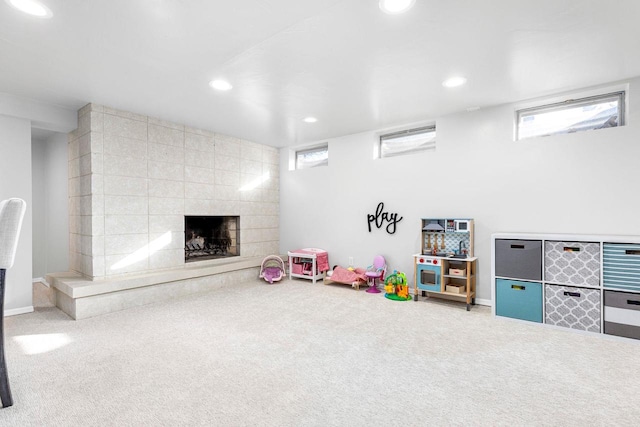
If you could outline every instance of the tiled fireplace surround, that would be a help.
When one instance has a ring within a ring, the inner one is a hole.
[[[256,277],[262,257],[279,252],[279,156],[276,148],[94,104],[89,104],[78,111],[78,128],[69,134],[68,150],[69,154],[70,272],[49,275],[57,306],[75,319],[80,319],[240,282],[245,278]],[[241,256],[229,259],[213,260],[184,264],[184,215],[239,215],[241,226],[240,238]]]

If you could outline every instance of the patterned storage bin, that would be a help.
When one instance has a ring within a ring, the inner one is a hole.
[[[581,286],[599,286],[600,282],[600,243],[594,243],[551,241],[545,241],[545,281],[561,284],[569,284]]]
[[[600,332],[601,328],[601,292],[597,289],[589,289],[546,284],[545,287],[545,323],[569,328],[583,330],[593,332]]]
[[[623,290],[640,291],[640,245],[636,244],[608,243],[603,243],[603,286],[606,288],[615,288]]]

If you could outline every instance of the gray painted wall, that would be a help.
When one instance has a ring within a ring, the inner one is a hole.
[[[437,118],[437,150],[414,155],[373,160],[373,152],[378,133],[372,131],[329,140],[329,166],[297,171],[288,170],[290,150],[281,148],[280,198],[281,252],[302,247],[319,247],[328,250],[331,265],[348,265],[348,258],[353,257],[355,266],[367,267],[376,254],[384,254],[391,268],[406,272],[413,285],[413,254],[420,252],[420,217],[469,217],[475,219],[475,255],[479,257],[478,299],[487,301],[491,299],[490,268],[491,262],[490,237],[493,232],[532,232],[640,235],[640,222],[637,215],[640,205],[635,187],[638,160],[640,156],[640,102],[633,94],[640,85],[640,78],[629,83],[628,126],[513,142],[515,105],[506,105]],[[368,233],[367,214],[374,213],[379,202],[385,202],[385,211],[396,212],[403,217],[393,236],[378,228]]]
[[[50,273],[68,271],[69,233],[68,199],[67,142],[66,134],[56,133],[45,140],[32,140],[33,188],[33,278],[40,278]]]
[[[32,237],[31,152],[31,124],[29,120],[10,117],[0,115],[0,200],[15,197],[20,198],[26,201],[27,207],[18,244],[15,262],[12,268],[7,270],[5,296],[5,313],[15,314],[32,311]]]

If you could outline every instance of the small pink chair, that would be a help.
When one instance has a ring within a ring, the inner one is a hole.
[[[382,255],[377,255],[374,259],[373,264],[367,268],[365,275],[367,278],[367,283],[370,287],[365,292],[372,293],[378,293],[382,292],[377,288],[376,280],[383,280],[387,268],[385,259]]]

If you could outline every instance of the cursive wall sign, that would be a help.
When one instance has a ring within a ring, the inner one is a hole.
[[[387,234],[394,234],[396,230],[396,224],[400,222],[404,217],[398,217],[398,213],[393,213],[383,212],[384,208],[384,203],[380,202],[377,207],[375,214],[367,214],[369,232],[373,231],[372,230],[372,223],[374,223],[377,228],[382,228],[385,222],[387,222],[386,228]]]

